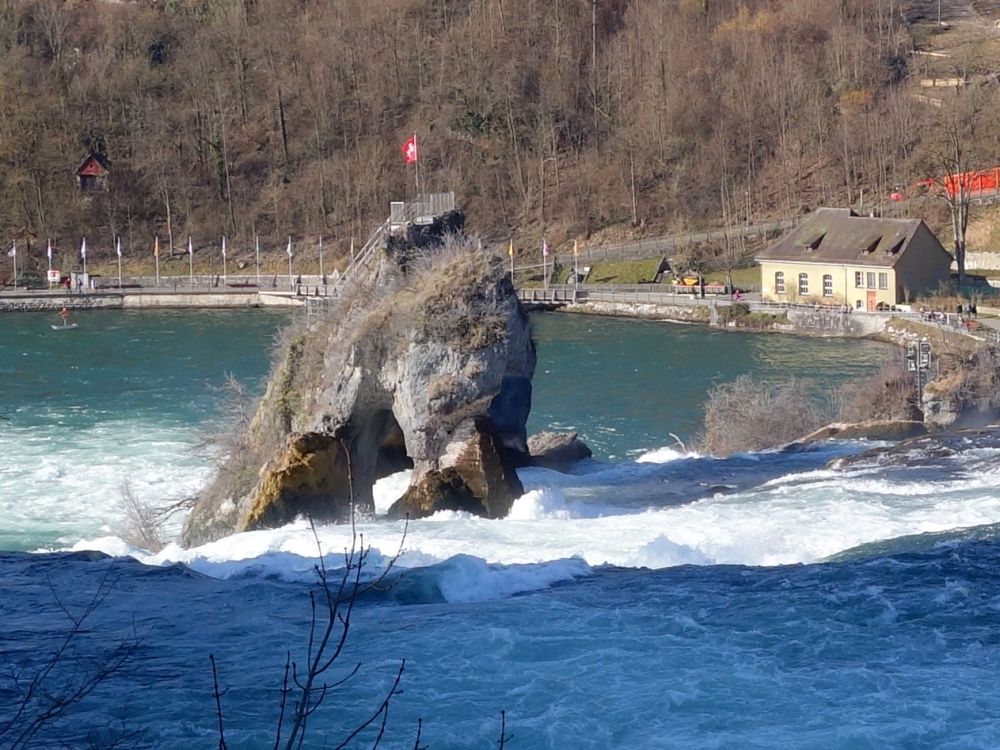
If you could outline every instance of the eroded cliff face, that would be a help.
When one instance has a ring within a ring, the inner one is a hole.
[[[234,532],[285,524],[301,513],[323,521],[348,519],[352,506],[362,513],[373,513],[372,486],[377,479],[411,465],[414,470],[409,493],[393,508],[393,515],[421,516],[443,508],[458,508],[490,517],[503,517],[522,490],[513,469],[528,457],[525,426],[529,410],[535,353],[528,322],[499,258],[466,245],[446,248],[401,268],[388,257],[330,313],[288,334],[288,341],[249,430],[191,513],[181,538],[184,544],[199,544]]]

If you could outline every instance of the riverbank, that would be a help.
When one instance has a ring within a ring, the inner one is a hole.
[[[837,306],[821,306],[766,303],[750,298],[736,304],[727,298],[699,298],[681,295],[668,301],[647,299],[636,293],[626,295],[635,299],[624,299],[617,292],[605,299],[605,293],[589,289],[584,293],[554,302],[522,300],[528,309],[691,324],[698,323],[725,330],[754,331],[837,338],[878,338],[903,346],[910,337],[897,335],[902,320],[909,327],[926,327],[938,336],[953,337],[979,343],[1000,343],[1000,309],[980,308],[981,315],[971,322],[954,313],[942,313],[930,320],[920,313],[907,310],[873,311],[848,310]]]
[[[59,311],[64,308],[73,310],[115,309],[214,308],[298,307],[305,306],[306,296],[292,292],[226,289],[189,289],[185,290],[135,288],[131,289],[88,291],[71,293],[67,291],[0,291],[0,313]]]

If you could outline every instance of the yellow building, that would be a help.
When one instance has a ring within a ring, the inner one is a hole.
[[[950,279],[951,256],[920,219],[890,219],[859,216],[849,209],[820,208],[801,224],[755,257],[761,268],[761,288],[763,301],[849,305],[855,309],[873,311],[908,302],[917,294],[931,290]]]

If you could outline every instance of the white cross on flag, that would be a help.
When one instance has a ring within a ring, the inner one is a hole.
[[[402,150],[406,164],[408,164],[417,162],[418,158],[417,141],[417,137],[415,133],[411,138],[404,143]]]

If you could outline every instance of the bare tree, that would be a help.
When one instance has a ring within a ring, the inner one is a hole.
[[[387,577],[401,554],[406,533],[404,528],[399,550],[373,579],[364,580],[363,574],[371,549],[356,530],[352,518],[350,546],[343,552],[343,568],[335,575],[327,569],[317,532],[311,518],[310,525],[319,553],[315,571],[318,581],[318,588],[310,593],[311,618],[305,657],[301,663],[292,659],[290,651],[286,656],[274,745],[275,749],[295,750],[302,747],[310,720],[332,692],[344,687],[361,669],[361,662],[346,666],[340,675],[332,676],[341,662],[351,629],[354,610],[360,597],[385,585]],[[336,750],[343,750],[366,732],[373,733],[371,748],[377,748],[385,734],[391,700],[401,692],[400,686],[405,667],[405,658],[379,704],[344,736],[337,744],[328,746]],[[215,657],[211,656],[220,750],[226,749],[221,698],[226,692],[219,687]]]
[[[984,114],[984,95],[975,87],[964,85],[965,76],[957,73],[958,79],[963,85],[958,85],[943,106],[935,109],[931,125],[933,134],[928,152],[929,167],[933,171],[930,180],[948,206],[952,228],[954,255],[957,266],[959,286],[964,286],[966,269],[966,235],[975,184],[974,170],[982,166],[984,144],[981,132]]]
[[[58,735],[59,723],[70,711],[121,670],[134,654],[140,643],[134,628],[114,646],[93,658],[84,659],[78,652],[79,643],[86,635],[90,619],[112,591],[117,580],[113,566],[107,569],[89,602],[80,611],[74,611],[61,599],[50,580],[49,587],[59,608],[69,621],[69,628],[51,654],[36,668],[13,668],[5,679],[9,684],[0,694],[9,689],[14,696],[12,713],[9,718],[0,720],[0,745],[9,750],[24,750],[44,744],[43,738],[54,732]]]

